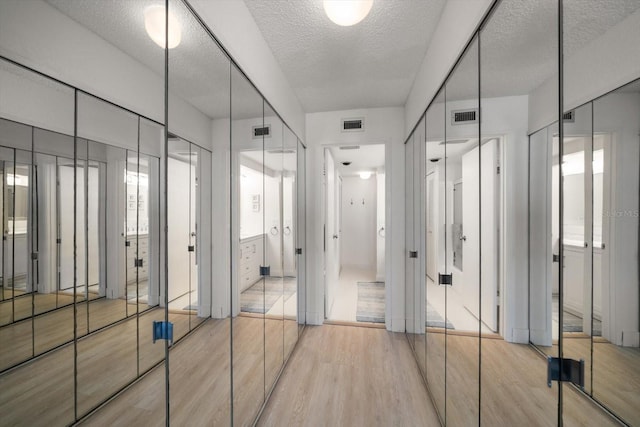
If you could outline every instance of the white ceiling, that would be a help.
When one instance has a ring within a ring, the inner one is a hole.
[[[404,105],[417,71],[423,60],[428,44],[447,0],[375,0],[370,15],[354,27],[339,27],[326,17],[320,0],[245,0],[247,6],[303,106],[306,112]],[[482,95],[487,97],[528,94],[557,71],[556,0],[510,0],[502,3],[482,32]],[[170,70],[169,89],[211,118],[229,116],[228,61],[180,1],[171,1],[172,11],[183,25],[182,44],[169,52]],[[144,29],[143,12],[150,4],[163,4],[164,0],[45,0],[51,5],[86,27],[160,76],[164,74],[164,51],[149,38]],[[591,0],[564,0],[565,56],[569,56],[640,8],[640,0],[595,1]],[[459,65],[447,87],[447,100],[468,99],[477,93],[477,55],[469,55]],[[236,78],[233,89],[233,117],[238,118],[258,117],[262,114],[262,99],[251,85]]]
[[[321,0],[244,0],[248,8],[306,112],[313,112],[360,108],[399,106],[404,105],[418,70],[424,58],[429,42],[445,5],[445,0],[375,0],[370,14],[359,24],[349,27],[342,27],[332,23],[325,14]]]
[[[351,176],[359,174],[362,171],[369,171],[373,172],[380,168],[384,168],[385,162],[385,148],[383,144],[377,144],[373,145],[361,145],[356,149],[342,149],[338,146],[329,147],[340,175],[345,176]],[[347,166],[343,165],[342,162],[352,162]],[[346,147],[356,147],[356,145],[351,145]]]
[[[511,0],[502,2],[483,29],[481,35],[481,50],[482,96],[487,97],[522,95],[530,93],[558,71],[557,10],[557,0]],[[565,58],[569,58],[582,48],[640,8],[640,0],[595,1],[591,0],[564,0],[563,47]],[[469,99],[478,93],[477,73],[478,67],[477,44],[473,44],[473,48],[457,67],[447,88],[447,100]]]

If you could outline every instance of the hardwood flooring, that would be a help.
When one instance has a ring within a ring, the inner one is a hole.
[[[512,344],[500,339],[483,338],[481,354],[481,401],[478,405],[479,348],[477,338],[460,335],[447,335],[446,349],[447,361],[445,369],[445,335],[441,333],[427,333],[426,368],[428,385],[441,417],[445,415],[445,371],[446,375],[446,418],[448,426],[477,425],[479,415],[483,425],[500,426],[524,425],[531,426],[557,426],[557,409],[558,387],[555,382],[551,389],[547,385],[547,361],[529,345]],[[611,417],[571,387],[563,386],[564,394],[563,419],[566,425],[587,425],[610,426],[619,425]]]
[[[258,422],[258,426],[391,426],[440,425],[419,374],[405,335],[372,328],[326,325],[307,327],[302,337]]]
[[[153,345],[151,321],[164,319],[164,309],[155,309],[130,319],[80,339],[77,346],[77,416],[83,416],[99,403],[124,386],[164,357],[164,346],[161,342]],[[23,426],[45,425],[49,426],[70,424],[74,419],[74,347],[73,342],[0,375],[0,425]],[[182,314],[170,314],[170,319],[179,330],[188,328],[189,316]]]
[[[73,305],[68,305],[31,318],[0,327],[0,370],[4,370],[73,340],[74,336],[74,312],[77,312],[76,321],[77,335],[80,337],[135,314],[135,306],[127,305],[124,300],[101,298],[76,304],[75,310]],[[54,295],[46,295],[45,300],[56,302]],[[179,329],[183,336],[186,331]],[[31,305],[31,298],[26,298],[29,302]],[[39,297],[36,301],[42,301]]]
[[[230,319],[218,320],[210,319],[197,330],[172,349],[170,355],[170,420],[172,425],[207,426],[230,426],[230,367],[233,366],[234,384],[234,426],[247,426],[252,424],[283,362],[283,343],[287,341],[286,334],[287,329],[282,320],[267,319],[249,316],[239,316],[233,319],[234,337],[232,362],[230,350]],[[164,363],[99,410],[86,420],[85,424],[90,426],[139,425],[165,425],[165,372]],[[290,334],[288,340],[295,339]]]

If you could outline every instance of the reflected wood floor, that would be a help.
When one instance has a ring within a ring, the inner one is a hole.
[[[153,345],[151,321],[164,319],[164,309],[154,309],[143,314],[138,319],[134,317],[111,327],[97,332],[78,341],[78,361],[77,365],[78,381],[78,415],[82,416],[100,402],[135,378],[138,368],[136,364],[137,345],[139,341],[140,373],[148,369],[164,357],[164,347],[161,343]],[[48,425],[65,425],[74,421],[74,345],[71,343],[0,375],[0,425],[23,426]],[[187,330],[190,316],[182,314],[170,314],[170,318],[178,330]]]
[[[111,299],[102,298],[89,301],[77,302],[76,307],[68,305],[34,317],[22,320],[18,322],[0,327],[0,370],[4,370],[73,340],[74,336],[74,312],[77,313],[76,322],[77,334],[79,338],[134,314],[137,306],[127,305],[123,299]],[[36,303],[43,303],[56,302],[55,295],[37,295]],[[188,331],[188,327],[184,329],[182,322],[178,322],[174,331],[175,339],[181,337]],[[31,298],[24,299],[31,305]],[[147,309],[147,304],[139,306]]]
[[[258,423],[259,426],[409,426],[420,425],[435,426],[439,425],[437,417],[422,381],[405,335],[380,329],[329,325],[307,327],[272,395]]]
[[[454,335],[447,335],[447,366],[446,371],[447,407],[446,411],[447,425],[477,425],[480,414],[483,425],[498,426],[557,426],[557,414],[558,385],[554,383],[551,389],[546,386],[547,368],[545,360],[532,346],[509,343],[501,339],[482,339],[481,407],[478,406],[478,390],[479,354],[477,338]],[[566,426],[618,426],[617,422],[576,390],[569,386],[563,386],[564,398],[563,419]],[[440,413],[444,414],[445,379],[444,348],[444,333],[427,333],[426,363],[428,384]]]

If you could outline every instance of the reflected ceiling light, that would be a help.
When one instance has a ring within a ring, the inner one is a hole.
[[[154,5],[145,9],[144,13],[145,29],[152,40],[162,48],[165,48],[165,28],[166,24],[165,7],[160,5]],[[181,41],[181,25],[173,14],[169,11],[168,20],[169,33],[168,36],[168,48],[171,49],[179,45]]]
[[[372,174],[372,172],[368,171],[363,171],[359,173],[360,178],[364,180],[366,180],[370,178]]]
[[[323,3],[325,12],[330,19],[339,26],[351,26],[356,24],[363,20],[368,14],[372,8],[373,0],[324,0]]]

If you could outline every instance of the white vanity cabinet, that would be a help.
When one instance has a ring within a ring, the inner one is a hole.
[[[128,236],[129,245],[126,249],[127,284],[135,283],[137,277],[138,281],[148,280],[148,270],[149,254],[148,235],[138,235],[137,240],[135,236]],[[135,264],[136,254],[138,258],[143,260],[142,265],[138,270],[138,276],[136,277],[136,269]]]
[[[260,267],[263,261],[264,247],[264,234],[248,237],[240,240],[239,280],[241,293],[257,282],[260,278]]]

